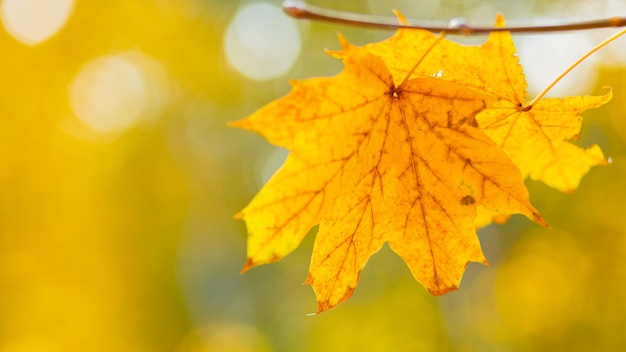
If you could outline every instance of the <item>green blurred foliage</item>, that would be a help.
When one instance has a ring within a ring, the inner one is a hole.
[[[68,23],[55,36],[36,46],[23,45],[4,30],[0,35],[0,351],[383,351],[585,351],[590,350],[619,351],[626,348],[626,224],[626,71],[623,66],[599,66],[598,87],[612,85],[616,97],[608,106],[587,113],[580,145],[601,144],[613,165],[593,169],[574,194],[563,194],[529,180],[532,201],[553,228],[546,230],[518,216],[502,227],[493,225],[478,233],[491,266],[470,265],[459,291],[433,298],[413,279],[404,264],[385,247],[366,267],[353,298],[331,311],[315,317],[304,316],[316,308],[312,289],[303,285],[315,234],[310,234],[298,250],[281,262],[238,275],[245,258],[245,227],[231,217],[251,198],[284,155],[257,136],[227,127],[225,123],[242,117],[290,90],[286,79],[336,74],[342,66],[322,52],[324,48],[338,49],[337,32],[358,44],[385,38],[390,33],[321,23],[297,22],[303,40],[301,54],[287,75],[261,82],[248,79],[230,66],[224,54],[223,36],[240,3],[220,0],[117,0],[105,2],[77,1]],[[110,134],[96,134],[78,120],[70,105],[70,84],[86,62],[118,53],[140,54],[156,61],[166,74],[161,101],[149,101],[160,109],[144,111],[144,119],[124,130]],[[479,2],[444,1],[431,16],[440,19],[465,14]],[[341,8],[356,11],[370,11],[363,1],[345,1]],[[537,12],[553,2],[536,2]],[[528,18],[533,12],[520,10],[519,18]],[[490,0],[490,9],[506,5]],[[317,1],[331,7],[333,2]]]

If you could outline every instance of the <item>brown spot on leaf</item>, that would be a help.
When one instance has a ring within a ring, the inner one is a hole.
[[[466,206],[471,205],[476,203],[475,199],[471,196],[470,197],[469,195],[464,197],[460,199],[461,204]]]

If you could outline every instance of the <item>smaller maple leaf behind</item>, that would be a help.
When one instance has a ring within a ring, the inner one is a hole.
[[[542,219],[531,205],[519,171],[506,155],[477,126],[473,116],[493,97],[454,83],[428,77],[405,80],[394,77],[380,57],[371,54],[368,48],[357,48],[342,40],[343,52],[331,54],[344,61],[345,69],[339,76],[296,82],[291,93],[232,125],[257,132],[274,144],[288,148],[291,152],[283,166],[240,214],[248,226],[248,260],[244,269],[278,260],[294,250],[311,227],[320,224],[313,252],[307,283],[312,285],[318,299],[318,312],[330,309],[350,297],[357,284],[360,272],[370,256],[386,242],[406,261],[415,278],[434,294],[441,294],[457,288],[468,262],[486,262],[475,233],[473,222],[478,205],[506,214],[521,213],[540,223]],[[398,88],[394,82],[403,82]]]
[[[577,188],[582,177],[595,165],[604,165],[608,163],[598,145],[593,145],[585,149],[579,147],[571,143],[571,139],[577,139],[581,129],[582,121],[581,114],[583,110],[600,106],[610,100],[612,96],[611,92],[601,96],[568,97],[563,99],[545,99],[540,101],[530,109],[525,110],[519,105],[503,100],[493,104],[476,117],[479,124],[493,141],[503,148],[523,173],[560,191],[571,192]]]

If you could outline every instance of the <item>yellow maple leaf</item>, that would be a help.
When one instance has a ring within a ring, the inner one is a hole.
[[[577,138],[582,124],[581,114],[583,110],[599,106],[609,101],[612,96],[610,92],[602,96],[569,97],[562,99],[544,99],[526,110],[518,104],[510,101],[502,100],[492,105],[476,117],[479,124],[493,141],[504,149],[523,173],[552,187],[562,191],[570,192],[576,189],[581,179],[592,166],[608,164],[601,150],[596,144],[584,149],[573,144],[568,140]]]
[[[367,45],[372,54],[383,57],[391,72],[396,76],[413,72],[410,77],[433,76],[496,96],[498,100],[492,101],[476,118],[478,124],[509,156],[525,177],[529,176],[561,191],[573,191],[591,166],[607,164],[600,148],[596,145],[583,149],[571,143],[570,139],[576,139],[580,132],[582,123],[581,113],[585,110],[599,106],[611,100],[611,92],[601,96],[569,97],[562,99],[543,99],[530,108],[526,103],[527,95],[525,78],[510,32],[492,32],[487,41],[479,46],[464,46],[448,40],[439,41],[439,37],[427,31],[417,31],[401,28],[393,37],[381,43]],[[437,45],[430,50],[415,71],[410,58],[414,54],[422,55],[437,41]],[[496,20],[496,26],[504,27],[504,19],[500,14]],[[401,22],[407,23],[405,18],[398,13]],[[486,224],[485,220],[479,220],[480,225]]]
[[[289,94],[232,125],[259,133],[273,144],[287,148],[291,151],[285,163],[239,215],[246,223],[248,230],[248,260],[243,270],[279,260],[296,248],[311,227],[319,223],[307,283],[312,285],[318,300],[318,312],[330,309],[350,297],[368,258],[386,243],[405,260],[415,278],[435,296],[456,289],[468,262],[486,263],[476,236],[473,222],[479,205],[505,214],[520,213],[542,224],[543,220],[529,202],[520,172],[501,149],[476,125],[475,116],[494,96],[434,77],[407,78],[411,71],[393,71],[387,65],[388,56],[373,55],[369,47],[355,47],[342,40],[342,51],[331,54],[344,62],[344,71],[335,77],[311,79],[296,83]],[[419,53],[408,59],[416,64],[421,57]]]

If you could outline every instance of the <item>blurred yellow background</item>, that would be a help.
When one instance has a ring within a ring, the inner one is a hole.
[[[491,267],[470,264],[459,291],[433,298],[413,279],[404,264],[386,247],[369,261],[353,298],[333,310],[316,317],[304,316],[317,308],[311,288],[300,285],[305,279],[314,236],[310,235],[297,251],[279,263],[238,274],[245,261],[245,227],[231,216],[243,207],[282,161],[286,154],[254,135],[225,126],[289,91],[288,79],[336,74],[341,64],[323,53],[324,48],[338,49],[337,33],[358,44],[386,38],[390,32],[292,20],[281,13],[279,1],[178,0],[2,0],[0,42],[0,351],[382,351],[620,351],[626,349],[626,37],[589,59],[551,92],[552,96],[600,93],[602,86],[611,85],[616,96],[609,105],[587,113],[580,145],[599,144],[612,160],[612,166],[593,168],[574,194],[563,194],[528,180],[532,201],[553,228],[546,230],[517,215],[505,225],[491,225],[478,233]],[[511,23],[543,16],[559,20],[626,16],[626,1],[461,1],[371,0],[314,3],[348,10],[387,15],[396,7],[412,18],[444,20],[457,16],[488,25],[500,10]],[[533,95],[575,59],[616,29],[549,35],[515,36]],[[485,38],[459,38],[476,44]]]

